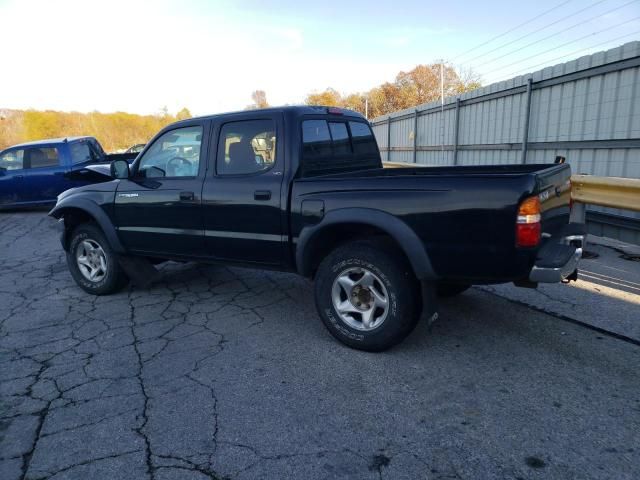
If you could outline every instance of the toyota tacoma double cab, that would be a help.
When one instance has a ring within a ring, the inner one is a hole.
[[[513,282],[522,287],[535,287],[538,282],[560,282],[576,278],[584,234],[584,223],[570,223],[570,166],[550,164],[392,168],[383,168],[378,147],[367,119],[355,112],[338,108],[305,106],[276,108],[215,115],[181,121],[163,128],[131,164],[118,159],[111,164],[112,180],[72,189],[61,194],[50,215],[60,220],[69,269],[78,286],[93,295],[113,294],[130,280],[142,284],[156,273],[154,265],[165,260],[210,262],[295,272],[314,280],[315,300],[319,316],[333,336],[351,347],[371,351],[384,350],[402,341],[414,328],[420,318],[435,319],[437,296],[459,294],[471,285]]]

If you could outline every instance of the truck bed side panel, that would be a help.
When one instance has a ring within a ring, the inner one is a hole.
[[[494,283],[526,278],[535,261],[537,249],[523,249],[515,247],[515,225],[519,203],[526,197],[538,194],[540,187],[554,191],[553,199],[543,200],[543,231],[568,223],[568,199],[566,192],[556,197],[555,190],[560,175],[563,183],[570,173],[569,168],[552,169],[545,178],[532,173],[454,175],[452,171],[442,175],[390,175],[374,176],[366,173],[350,177],[328,176],[294,182],[292,202],[292,233],[295,239],[304,227],[320,220],[301,215],[302,200],[318,200],[323,202],[325,214],[335,209],[348,208],[377,209],[398,217],[415,231],[424,244],[436,274],[441,278],[478,283]],[[366,223],[366,214],[361,221]]]

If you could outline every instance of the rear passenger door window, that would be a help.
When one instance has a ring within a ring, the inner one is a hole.
[[[276,152],[276,129],[274,121],[270,119],[231,122],[223,125],[219,138],[216,160],[216,171],[218,175],[243,175],[260,173],[269,169],[275,164]]]
[[[51,147],[41,147],[37,148],[29,148],[25,150],[24,161],[26,168],[34,169],[51,167],[55,167],[59,166],[59,158],[57,148]]]

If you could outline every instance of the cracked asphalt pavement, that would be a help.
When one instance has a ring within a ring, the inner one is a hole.
[[[310,283],[294,275],[237,268],[170,263],[162,268],[163,279],[148,289],[131,288],[111,297],[92,297],[76,287],[67,269],[54,221],[41,212],[19,212],[0,215],[0,479],[314,479],[318,478],[391,479],[578,479],[637,479],[640,474],[640,346],[564,321],[557,316],[477,287],[440,305],[440,319],[430,327],[422,323],[404,343],[389,352],[374,354],[351,350],[334,341],[316,316]],[[640,309],[627,304],[636,321],[640,322]]]

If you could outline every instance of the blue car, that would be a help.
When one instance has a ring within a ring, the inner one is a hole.
[[[89,183],[108,180],[108,168],[89,168],[93,165],[104,164],[116,159],[132,160],[137,154],[121,154],[107,155],[94,137],[70,137],[68,138],[40,140],[10,147],[0,152],[0,208],[30,207],[54,204],[58,195],[68,189]]]

